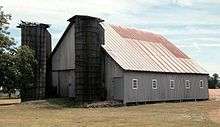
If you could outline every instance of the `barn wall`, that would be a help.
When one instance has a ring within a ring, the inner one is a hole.
[[[74,75],[74,71],[55,71],[57,72],[53,72],[52,77],[53,75],[53,86],[57,88],[57,94],[63,97],[74,97],[75,95],[75,88]]]
[[[123,70],[107,55],[105,59],[105,87],[107,91],[107,99],[109,100],[114,99],[119,100],[123,100],[124,87],[123,84]]]
[[[52,69],[53,71],[57,70],[61,70],[74,69],[75,67],[75,54],[74,56],[75,52],[75,34],[74,34],[75,32],[74,23],[71,28],[70,28],[68,32],[59,46],[59,47],[53,55],[52,60]]]
[[[113,99],[116,100],[123,100],[123,96],[124,98],[123,93],[124,95],[123,86],[123,78],[121,77],[113,77],[112,83],[113,93],[112,91],[113,95]]]
[[[57,93],[59,96],[66,97],[74,97],[75,95],[75,81],[74,83],[75,77],[74,73],[75,65],[75,29],[73,24],[72,27],[71,27],[59,46],[59,47],[53,55],[52,58],[52,85],[57,88]]]
[[[208,79],[207,75],[203,75],[183,74],[167,74],[151,73],[125,72],[124,75],[124,103],[128,102],[132,102],[153,101],[158,101],[177,100],[198,99],[208,99],[208,92],[207,79]],[[138,79],[139,81],[138,89],[136,90],[132,89],[132,79]],[[157,79],[158,85],[158,89],[154,90],[153,88],[152,90],[152,79]],[[191,88],[186,90],[185,86],[185,80],[190,80],[191,82]],[[175,80],[175,89],[170,89],[170,80]],[[204,87],[200,89],[199,84],[200,80],[204,80]]]
[[[57,86],[57,94],[63,97],[74,97],[75,95],[75,84],[74,80],[75,74],[74,76],[74,71],[56,71],[58,72],[53,72],[53,84],[56,88]]]

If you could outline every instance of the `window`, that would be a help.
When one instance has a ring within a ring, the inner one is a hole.
[[[132,79],[132,89],[138,89],[138,79]]]
[[[186,79],[185,84],[186,89],[190,89],[190,82],[191,81],[187,80]]]
[[[157,89],[157,80],[156,79],[152,79],[152,89]]]
[[[175,88],[175,84],[174,80],[170,80],[170,89],[174,89]]]
[[[203,80],[200,80],[200,88],[203,88]]]

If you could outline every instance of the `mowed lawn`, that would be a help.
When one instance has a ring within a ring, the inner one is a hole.
[[[76,108],[60,103],[53,103],[54,101],[47,101],[36,103],[25,103],[16,105],[0,106],[0,127],[66,127],[83,126],[81,127],[89,126],[94,127],[101,126],[99,127],[132,126],[130,127],[137,126],[144,127],[142,126],[165,127],[179,127],[183,126],[194,127],[219,127],[220,125],[220,106],[220,101],[206,101],[192,102],[170,103],[164,103],[150,104],[134,106],[115,107],[107,108]]]

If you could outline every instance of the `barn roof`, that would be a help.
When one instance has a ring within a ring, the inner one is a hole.
[[[165,38],[160,35],[135,29],[128,28],[106,24],[102,23],[102,25],[105,30],[105,45],[102,46],[105,50],[124,70],[139,71],[159,72],[178,73],[187,73],[204,74],[208,74],[206,70],[205,70],[199,65]]]

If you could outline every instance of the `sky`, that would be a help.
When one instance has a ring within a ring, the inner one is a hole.
[[[52,36],[52,47],[55,47],[59,39],[62,35],[68,24],[68,19],[75,15],[88,15],[98,17],[105,20],[107,23],[125,26],[144,30],[160,34],[164,36],[197,62],[211,74],[216,73],[220,74],[220,0],[0,0],[0,6],[3,6],[3,10],[7,13],[11,14],[12,16],[10,27],[11,36],[13,36],[20,45],[20,30],[16,27],[21,20],[25,21],[45,23],[51,25],[49,29]]]

